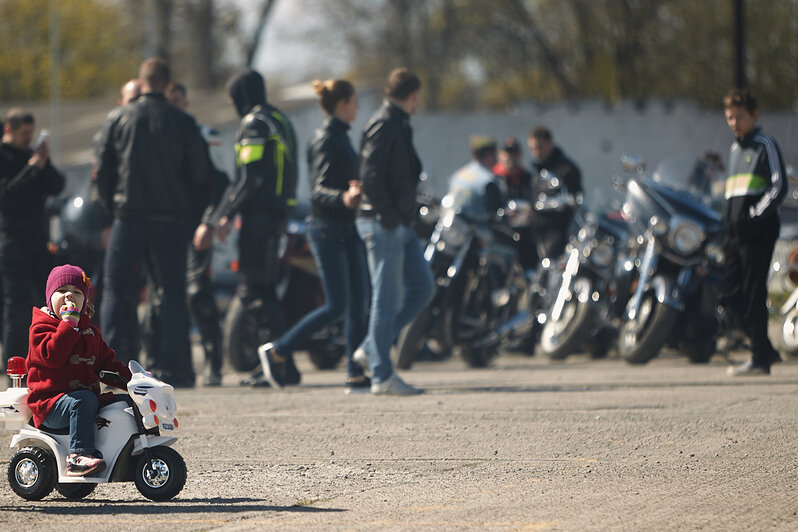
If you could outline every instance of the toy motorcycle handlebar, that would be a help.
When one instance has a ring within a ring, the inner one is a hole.
[[[100,370],[99,375],[100,379],[108,383],[118,383],[122,385],[126,385],[126,380],[117,372],[110,371],[106,370]]]

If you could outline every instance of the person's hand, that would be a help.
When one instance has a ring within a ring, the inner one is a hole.
[[[362,182],[357,180],[353,180],[349,182],[349,188],[342,194],[342,200],[345,206],[350,209],[356,208],[359,204],[362,198]]]
[[[45,166],[49,158],[49,149],[46,141],[44,141],[34,152],[28,163],[31,166],[35,166],[41,169]]]
[[[66,301],[65,305],[62,305],[59,311],[59,314],[62,320],[68,323],[73,327],[77,327],[80,319],[80,314],[77,310],[75,303],[71,301]]]
[[[193,239],[193,246],[199,251],[204,251],[210,249],[213,243],[213,238],[214,230],[208,225],[203,223],[196,228]]]
[[[229,234],[231,230],[231,221],[226,217],[222,217],[216,230],[216,237],[219,242],[224,242]]]

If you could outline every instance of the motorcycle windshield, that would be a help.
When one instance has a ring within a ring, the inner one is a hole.
[[[707,218],[712,219],[712,211],[722,211],[723,207],[725,187],[725,175],[719,155],[707,152],[703,154],[685,153],[671,156],[664,159],[657,165],[651,177],[654,182],[665,187],[672,192],[678,192],[679,196],[672,199],[683,202],[691,208],[699,211]]]
[[[684,191],[678,191],[652,181],[651,185],[654,190],[666,197],[671,204],[681,213],[688,213],[692,216],[708,226],[712,226],[723,223],[720,214],[703,203],[699,202],[691,195]]]

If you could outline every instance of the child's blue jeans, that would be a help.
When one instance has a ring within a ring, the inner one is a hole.
[[[43,423],[47,427],[53,429],[61,429],[68,426],[70,430],[70,453],[85,454],[95,452],[95,421],[99,408],[99,397],[90,390],[78,390],[64,395],[57,401]]]

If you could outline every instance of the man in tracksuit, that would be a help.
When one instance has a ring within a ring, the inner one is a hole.
[[[779,147],[772,138],[762,133],[756,124],[758,116],[756,101],[748,90],[734,90],[724,100],[726,121],[736,137],[731,147],[729,170],[725,191],[726,203],[724,218],[726,232],[724,246],[726,261],[726,269],[722,292],[722,301],[732,320],[741,323],[751,342],[752,357],[749,361],[728,369],[731,375],[768,375],[772,364],[781,360],[768,338],[767,283],[769,267],[780,227],[778,208],[787,192],[786,174]]]

